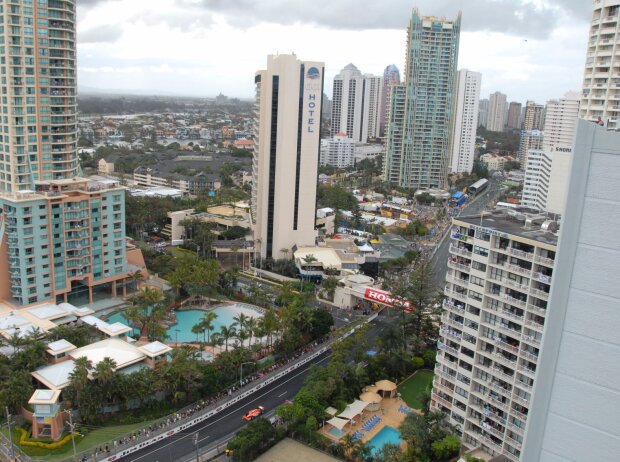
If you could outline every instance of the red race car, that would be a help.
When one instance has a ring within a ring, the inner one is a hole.
[[[258,407],[249,411],[243,416],[243,420],[247,421],[251,421],[256,418],[260,416],[264,411],[264,407],[262,406],[258,406]]]

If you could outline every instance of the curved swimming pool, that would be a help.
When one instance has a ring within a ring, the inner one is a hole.
[[[192,343],[202,341],[204,335],[191,333],[194,325],[198,324],[203,316],[208,311],[202,310],[185,310],[176,312],[177,323],[170,326],[167,330],[167,340],[171,342]],[[222,325],[228,327],[235,322],[233,318],[237,317],[241,312],[249,317],[258,318],[262,317],[263,309],[257,306],[241,303],[234,303],[236,304],[218,306],[210,310],[217,314],[217,318],[213,322],[213,329],[210,334],[217,333]],[[129,324],[122,312],[117,312],[110,316],[107,322],[111,323],[118,322]],[[135,329],[133,334],[134,338],[139,333]]]

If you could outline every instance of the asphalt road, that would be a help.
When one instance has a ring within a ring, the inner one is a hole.
[[[202,452],[209,450],[220,444],[224,446],[223,440],[228,436],[234,434],[247,424],[241,418],[249,410],[261,406],[265,406],[265,415],[272,414],[275,409],[289,399],[293,399],[299,390],[312,367],[325,365],[331,355],[331,350],[327,352],[275,382],[223,411],[219,414],[177,434],[171,437],[121,459],[122,461],[151,462],[179,462],[186,461],[196,454],[196,447],[194,443],[194,435],[198,432],[198,445]],[[373,323],[367,337],[372,345],[373,340],[385,326],[387,320],[385,315],[380,315]]]
[[[491,203],[495,201],[500,192],[498,182],[493,178],[489,178],[489,187],[484,191],[483,195],[466,204],[460,215],[466,216],[479,214],[482,211],[489,207]],[[444,287],[447,268],[447,263],[449,252],[450,237],[446,237],[436,251],[433,257],[433,280],[434,284],[438,289]]]

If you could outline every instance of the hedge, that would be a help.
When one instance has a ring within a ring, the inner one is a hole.
[[[47,449],[56,449],[62,447],[68,443],[72,438],[71,434],[66,435],[65,437],[58,441],[47,443],[39,441],[34,441],[28,440],[28,436],[29,432],[22,428],[16,426],[16,430],[19,434],[19,446],[26,446],[37,447]]]

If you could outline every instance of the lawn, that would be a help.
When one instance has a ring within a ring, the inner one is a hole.
[[[80,439],[76,439],[76,449],[78,453],[97,447],[104,445],[112,440],[120,437],[135,430],[141,429],[153,422],[152,420],[139,423],[124,425],[112,426],[95,429],[87,433],[86,437]],[[30,447],[22,447],[18,446],[23,452],[34,457],[44,457],[46,462],[50,462],[61,461],[71,457],[73,452],[71,442],[56,450],[47,450],[42,448]],[[3,428],[1,431],[8,437],[8,431]],[[18,434],[14,434],[14,443]]]
[[[398,390],[405,402],[411,407],[415,409],[422,409],[422,404],[417,397],[424,391],[429,390],[432,386],[433,372],[428,370],[419,370],[398,386]]]

